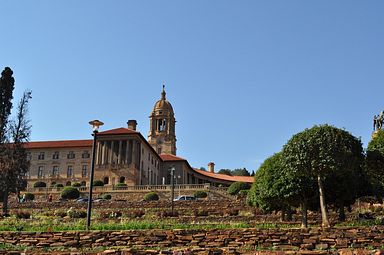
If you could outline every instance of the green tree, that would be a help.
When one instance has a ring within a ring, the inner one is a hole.
[[[227,175],[232,176],[232,171],[229,169],[220,169],[218,172],[218,174],[223,174]]]
[[[286,183],[284,172],[284,163],[282,153],[277,153],[272,156],[266,159],[257,171],[255,176],[255,180],[249,193],[248,194],[248,203],[254,206],[258,207],[264,211],[269,213],[273,211],[282,211],[282,220],[286,219],[285,218],[285,212],[290,212],[290,206],[286,197],[285,194],[287,187],[285,187]]]
[[[326,179],[336,175],[345,176],[360,168],[364,158],[361,141],[353,136],[349,132],[327,125],[320,125],[303,131],[293,136],[283,148],[284,157],[288,176],[297,181],[300,185],[304,184],[302,179],[313,182],[315,180],[317,184],[322,220],[322,226],[326,228],[330,226],[326,209],[325,196],[326,198],[325,185]],[[306,211],[307,202],[303,196],[301,201],[302,209]],[[301,196],[306,188],[300,190]],[[346,198],[337,197],[341,200]],[[353,193],[351,197],[356,196]]]
[[[232,170],[232,175],[235,176],[250,176],[250,174],[246,168],[238,168],[240,169],[236,169]]]
[[[377,196],[381,199],[383,197],[384,189],[384,130],[380,130],[375,133],[371,140],[368,144],[366,155],[366,163],[365,167],[368,178],[371,185],[370,193]]]
[[[31,92],[28,91],[24,93],[18,105],[15,120],[10,121],[10,116],[13,104],[12,104],[14,85],[13,71],[8,66],[1,72],[0,85],[0,190],[3,197],[3,214],[8,214],[8,197],[10,192],[18,192],[26,184],[22,179],[29,167],[29,163],[27,159],[27,154],[23,144],[28,141],[31,127],[27,118],[29,101],[31,98]]]

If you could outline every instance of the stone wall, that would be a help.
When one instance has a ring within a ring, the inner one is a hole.
[[[365,228],[335,228],[324,230],[319,228],[305,229],[237,229],[215,230],[142,230],[122,231],[62,232],[0,232],[0,243],[5,243],[15,245],[21,245],[38,248],[51,247],[83,248],[88,247],[108,247],[119,246],[134,247],[138,249],[190,247],[195,247],[199,249],[226,248],[230,250],[246,250],[251,251],[262,249],[293,250],[327,250],[329,251],[346,248],[357,248],[379,249],[383,247],[384,243],[384,227]]]

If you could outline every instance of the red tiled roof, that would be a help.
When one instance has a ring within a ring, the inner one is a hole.
[[[205,176],[216,179],[234,182],[242,182],[253,183],[254,179],[254,177],[244,176],[229,176],[229,175],[213,173],[206,171],[194,168],[190,168],[193,170]],[[189,167],[188,161],[185,159],[174,155],[168,154],[161,154],[160,157],[161,157],[163,161],[186,161]]]
[[[187,161],[186,159],[179,157],[176,156],[171,154],[161,154],[160,157],[161,157],[163,161]]]
[[[43,141],[29,142],[24,144],[25,149],[31,149],[50,148],[59,148],[78,147],[92,147],[92,141],[94,140],[65,140],[61,141]]]
[[[206,176],[209,177],[223,180],[237,182],[242,182],[253,183],[254,181],[254,177],[246,176],[231,176],[223,174],[213,173],[206,171],[194,168],[194,170],[201,174]]]
[[[131,129],[125,128],[115,128],[117,129],[113,129],[104,131],[98,133],[98,135],[111,135],[128,134],[136,134],[140,133]]]

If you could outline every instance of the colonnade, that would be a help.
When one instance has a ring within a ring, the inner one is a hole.
[[[140,155],[141,147],[140,142],[135,139],[126,139],[122,140],[101,140],[97,142],[96,165],[127,165],[134,164],[135,168],[139,168],[140,164]]]

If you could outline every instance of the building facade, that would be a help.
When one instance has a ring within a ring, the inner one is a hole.
[[[203,171],[191,167],[186,159],[176,156],[176,139],[175,126],[176,122],[172,105],[166,98],[164,85],[161,97],[155,104],[150,116],[150,129],[147,141],[137,129],[137,122],[129,119],[127,126],[99,132],[97,136],[94,179],[103,181],[105,185],[115,185],[119,183],[124,183],[128,185],[163,185],[172,183],[172,175],[176,184],[199,184],[210,183],[216,185],[228,185],[235,181],[253,182],[253,177],[229,176],[215,173],[212,161],[208,166],[208,171]],[[89,185],[89,178],[91,163],[92,140],[68,140],[66,141],[52,141],[30,142],[25,145],[31,163],[27,178],[29,187],[38,181],[43,181],[50,185],[58,183],[65,185],[70,185],[76,182],[84,186]]]

